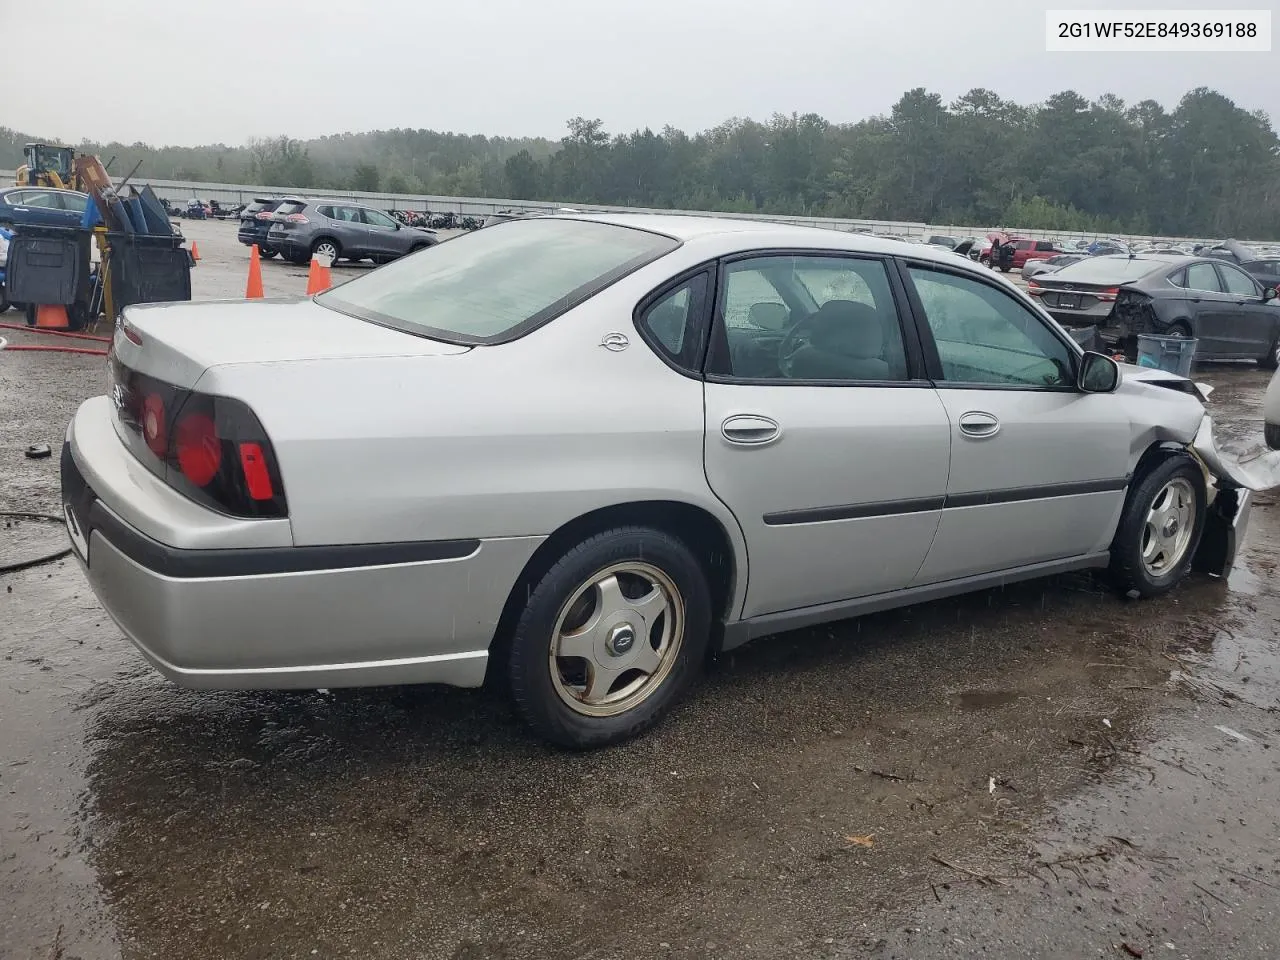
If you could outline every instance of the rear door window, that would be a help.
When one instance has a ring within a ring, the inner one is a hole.
[[[1217,272],[1212,263],[1196,263],[1187,267],[1185,285],[1187,289],[1208,292],[1222,292],[1222,287]]]
[[[1028,240],[1020,240],[1015,242],[1014,247],[1015,250],[1029,250],[1032,246],[1032,241]]]
[[[1055,248],[1054,244],[1050,241],[1037,241],[1035,245],[1035,250],[1038,252],[1052,252]]]

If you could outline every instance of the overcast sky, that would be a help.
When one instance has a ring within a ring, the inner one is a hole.
[[[671,124],[694,132],[736,115],[764,119],[773,112],[816,112],[837,123],[885,112],[910,87],[923,86],[949,100],[977,85],[1029,104],[1068,87],[1090,97],[1111,91],[1131,102],[1151,97],[1171,108],[1188,88],[1211,85],[1247,108],[1280,115],[1280,54],[1046,54],[1044,10],[1117,7],[1094,0],[1019,0],[1013,3],[948,0],[132,0],[0,1],[0,35],[5,37],[6,82],[0,100],[0,124],[45,137],[167,144],[242,143],[250,137],[285,133],[302,138],[338,132],[407,127],[487,134],[561,136],[568,116],[601,117],[611,132]],[[1126,0],[1127,8],[1214,7],[1215,1]],[[1277,0],[1240,0],[1231,6],[1274,9]]]

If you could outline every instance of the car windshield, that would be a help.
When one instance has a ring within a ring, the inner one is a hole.
[[[1087,258],[1065,266],[1054,274],[1055,281],[1089,283],[1124,283],[1139,279],[1164,265],[1164,261],[1141,257],[1116,256],[1118,257],[1095,257]]]
[[[560,314],[635,269],[677,248],[679,242],[662,235],[613,224],[548,218],[510,221],[443,243],[365,275],[317,297],[317,302],[334,310],[411,333],[458,343],[485,343],[511,339]]]

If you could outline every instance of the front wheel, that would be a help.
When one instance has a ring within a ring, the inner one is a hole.
[[[509,685],[519,712],[539,735],[560,746],[579,750],[626,741],[651,725],[687,690],[705,660],[711,618],[710,593],[703,567],[683,543],[665,532],[643,527],[620,527],[595,535],[567,552],[534,586],[512,633],[508,666]]]
[[[272,259],[277,255],[277,251],[273,248],[265,246],[259,245],[259,253],[260,259]]]
[[[1188,456],[1179,455],[1161,462],[1142,477],[1131,491],[1111,548],[1111,572],[1121,589],[1146,597],[1158,596],[1174,588],[1190,570],[1204,527],[1206,508],[1203,475],[1198,465]]]
[[[1265,370],[1274,370],[1280,367],[1280,339],[1278,339],[1270,348],[1267,354],[1257,360],[1258,366]]]

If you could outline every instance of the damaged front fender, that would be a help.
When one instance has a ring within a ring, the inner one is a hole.
[[[1253,494],[1280,486],[1280,451],[1268,451],[1264,448],[1252,449],[1239,456],[1224,452],[1217,443],[1211,417],[1205,414],[1189,450],[1205,470],[1210,499],[1202,540],[1194,560],[1195,569],[1221,577],[1227,576],[1233,567],[1238,547],[1244,537],[1250,517]]]

